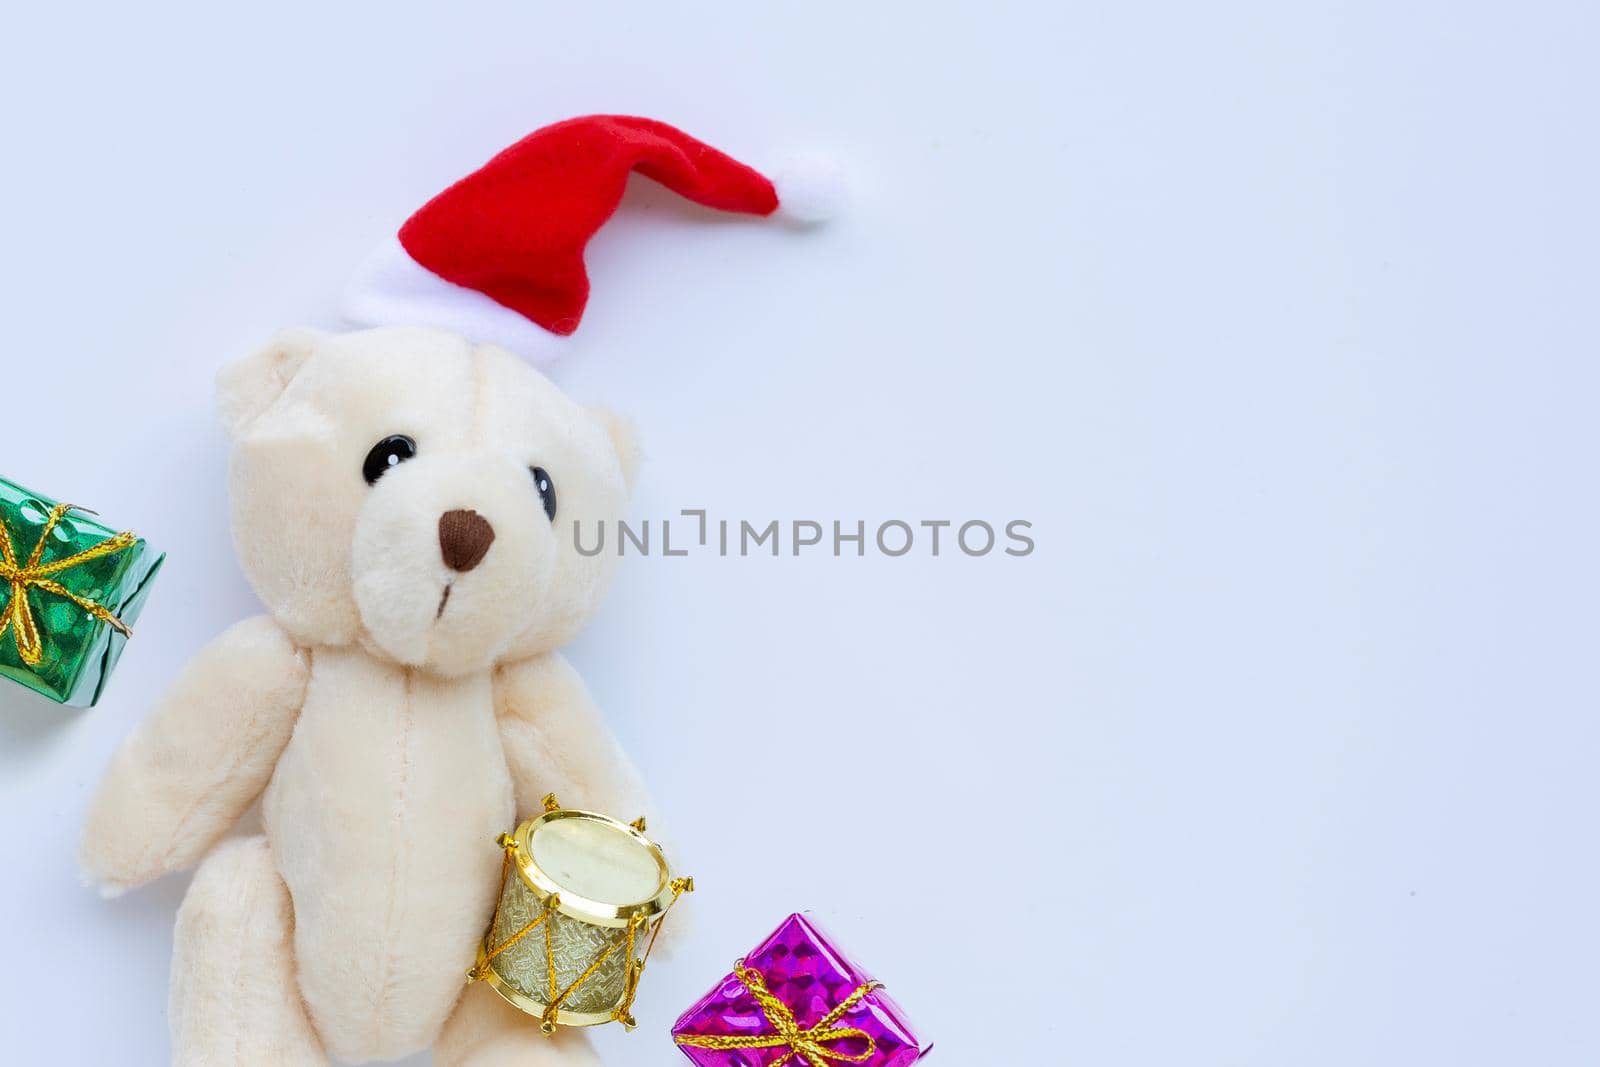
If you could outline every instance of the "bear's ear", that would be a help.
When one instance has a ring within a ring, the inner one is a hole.
[[[257,352],[224,366],[216,377],[216,403],[219,414],[230,436],[236,437],[277,399],[320,341],[326,336],[322,331],[306,328],[294,328],[281,331],[272,342]]]
[[[632,492],[635,485],[638,469],[642,459],[642,451],[636,429],[630,420],[607,409],[601,408],[590,408],[591,413],[607,431],[621,464],[628,491]]]

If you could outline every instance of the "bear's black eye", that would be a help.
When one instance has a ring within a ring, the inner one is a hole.
[[[544,508],[549,519],[553,521],[556,515],[557,505],[555,489],[553,481],[545,469],[536,466],[529,469],[540,495]]]
[[[404,435],[392,435],[378,442],[368,453],[363,464],[363,476],[369,485],[374,483],[391,468],[414,457],[417,450],[415,442],[409,437]]]

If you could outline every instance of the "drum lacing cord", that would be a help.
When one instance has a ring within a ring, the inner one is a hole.
[[[630,961],[627,973],[624,996],[612,1016],[630,1030],[636,1023],[631,1011],[640,979],[667,917],[684,892],[693,892],[694,880],[688,876],[672,879],[670,885],[673,895],[666,908],[652,929],[642,958],[633,960],[635,929],[631,922],[628,930],[627,953]]]
[[[546,922],[559,904],[559,895],[554,894],[546,901],[540,914],[505,941],[497,945],[492,945],[492,940],[498,927],[504,885],[511,868],[511,858],[514,842],[509,835],[502,835],[499,842],[504,851],[501,879],[502,891],[497,897],[492,919],[483,944],[484,952],[481,960],[468,973],[468,983],[479,981],[487,977],[490,971],[489,963],[517,943],[529,933]],[[547,927],[546,942],[549,959],[549,936]]]
[[[540,1030],[548,1035],[556,1031],[556,1016],[564,1002],[623,946],[629,962],[626,973],[624,994],[612,1017],[631,1030],[636,1024],[631,1011],[640,978],[667,916],[683,894],[694,890],[694,879],[689,877],[674,878],[669,884],[673,896],[653,928],[642,957],[634,959],[638,932],[648,924],[648,916],[634,915],[627,924],[625,941],[611,944],[564,991],[557,988],[551,917],[560,905],[560,894],[551,894],[545,901],[540,914],[498,945],[492,943],[498,928],[506,881],[511,874],[513,854],[517,847],[515,837],[503,833],[497,841],[503,851],[501,889],[482,947],[481,959],[467,974],[469,984],[484,979],[491,973],[490,963],[538,927],[543,927],[549,1003],[541,1017]],[[550,810],[554,796],[546,798],[545,807]]]
[[[585,970],[565,988],[558,992],[553,954],[553,942],[552,927],[546,924],[545,934],[547,973],[549,981],[549,1003],[541,1019],[541,1030],[547,1034],[553,1033],[556,1026],[556,1016],[567,998],[591,977],[625,944],[627,955],[631,960],[637,932],[647,921],[645,916],[635,915],[628,923],[625,942],[614,942],[595,958]],[[631,1016],[624,1018],[623,1010],[620,1006],[613,1016],[627,1024],[631,1022]]]

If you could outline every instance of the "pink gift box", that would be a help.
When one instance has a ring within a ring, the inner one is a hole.
[[[908,1067],[931,1050],[916,1037],[900,1008],[873,979],[834,946],[810,919],[797,913],[789,917],[729,975],[678,1019],[672,1030],[676,1043],[698,1067],[902,1067]]]

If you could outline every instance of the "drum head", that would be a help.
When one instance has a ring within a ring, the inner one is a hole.
[[[564,899],[579,898],[616,909],[647,904],[658,898],[667,887],[669,872],[660,852],[632,828],[608,818],[570,810],[557,813],[566,817],[540,819],[529,830],[527,843],[531,864]]]

